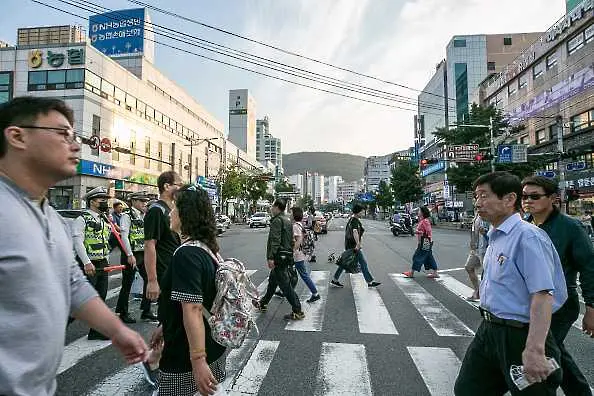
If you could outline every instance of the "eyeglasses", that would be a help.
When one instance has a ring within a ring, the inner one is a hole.
[[[82,144],[82,136],[76,134],[72,128],[49,127],[39,126],[33,126],[26,125],[22,126],[18,126],[21,128],[36,129],[51,131],[61,135],[64,139],[66,143],[71,144],[75,142],[78,144]]]
[[[523,199],[521,200],[526,200],[530,199],[536,201],[536,200],[540,200],[542,197],[549,196],[549,194],[543,194],[534,193],[530,194],[523,194],[521,198]]]

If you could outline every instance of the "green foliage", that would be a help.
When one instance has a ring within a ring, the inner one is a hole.
[[[421,184],[421,179],[419,178],[417,166],[409,161],[397,161],[394,170],[392,171],[391,186],[395,200],[402,204],[410,202],[415,202],[421,199],[423,194],[423,190]]]
[[[309,195],[304,196],[306,197],[302,197],[297,200],[297,206],[301,208],[306,212],[309,208],[314,206],[314,202],[311,196]]]
[[[293,192],[294,190],[292,185],[285,181],[281,181],[283,182],[276,183],[275,187],[275,191],[276,193],[289,192]]]
[[[245,186],[246,196],[249,201],[251,201],[253,206],[256,206],[257,201],[263,198],[267,195],[267,182],[257,177],[251,177],[247,177]]]
[[[223,202],[226,202],[227,200],[241,197],[243,192],[245,181],[245,176],[237,171],[236,167],[231,168],[225,173],[223,182],[221,188],[221,195]]]
[[[376,200],[377,206],[381,208],[385,212],[389,210],[394,204],[394,197],[392,193],[391,186],[383,180],[381,180],[379,186],[378,191],[376,195]]]

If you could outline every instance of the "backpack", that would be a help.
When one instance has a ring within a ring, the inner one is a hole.
[[[314,253],[315,245],[314,239],[311,230],[306,230],[301,223],[297,223],[300,227],[302,231],[303,237],[302,242],[300,248],[303,253],[307,256],[311,256]]]
[[[203,310],[204,315],[210,326],[212,339],[224,347],[239,348],[253,327],[258,334],[257,326],[252,315],[252,299],[258,299],[257,289],[248,277],[244,264],[234,258],[224,259],[219,255],[215,255],[206,245],[199,241],[189,241],[180,246],[193,246],[201,248],[209,254],[217,263],[215,279],[216,295],[210,312]]]

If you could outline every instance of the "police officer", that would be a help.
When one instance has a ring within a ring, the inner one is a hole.
[[[144,215],[146,211],[146,205],[149,200],[148,194],[143,191],[133,193],[128,196],[130,208],[122,213],[120,221],[121,239],[124,246],[121,255],[121,264],[126,266],[123,272],[122,279],[122,284],[117,303],[116,310],[123,322],[128,323],[134,323],[137,321],[130,316],[128,311],[130,291],[134,280],[136,270],[137,268],[144,282],[143,292],[143,296],[141,304],[141,319],[154,321],[158,319],[151,311],[151,302],[146,297],[146,288],[148,279],[144,265]]]
[[[87,193],[84,198],[86,200],[88,209],[83,212],[82,215],[75,219],[72,225],[73,242],[79,264],[86,275],[89,281],[95,288],[101,299],[105,301],[108,288],[108,274],[102,270],[108,265],[110,225],[106,217],[109,211],[108,199],[111,198],[105,187],[97,187]],[[91,328],[88,335],[88,340],[107,340],[106,336]]]
[[[480,310],[483,321],[466,352],[455,386],[455,396],[472,396],[484,394],[503,394],[508,390],[514,395],[555,395],[562,378],[562,370],[552,370],[547,358],[553,358],[559,363],[561,354],[550,328],[552,314],[558,310],[567,299],[567,290],[561,262],[553,244],[545,232],[533,225],[523,221],[518,213],[521,201],[522,189],[520,179],[508,172],[494,172],[479,177],[474,183],[477,214],[492,225],[489,235],[489,245],[485,254],[483,278],[480,285]],[[517,375],[523,376],[530,385],[521,391],[515,381]]]

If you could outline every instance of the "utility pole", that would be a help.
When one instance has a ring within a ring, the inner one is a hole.
[[[557,166],[559,173],[560,196],[561,206],[561,211],[566,214],[566,209],[567,205],[565,204],[566,198],[566,193],[565,172],[564,165],[562,157],[564,153],[563,132],[563,120],[561,116],[558,116],[556,120],[557,122],[557,133],[558,157]]]
[[[489,128],[490,132],[490,147],[491,161],[490,159],[491,167],[491,172],[495,172],[495,165],[496,161],[495,154],[494,130],[494,122],[493,117],[490,117],[490,124]]]

